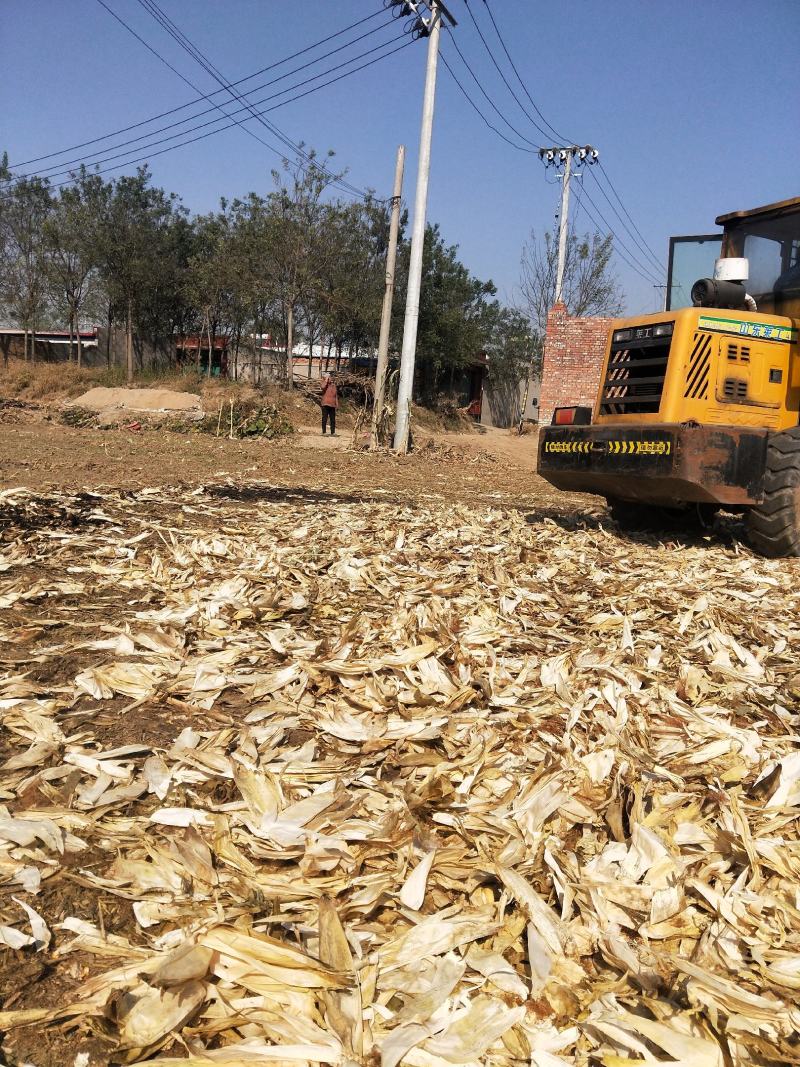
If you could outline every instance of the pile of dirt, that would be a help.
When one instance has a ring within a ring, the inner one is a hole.
[[[195,393],[184,392],[160,388],[133,389],[129,388],[94,387],[65,405],[66,409],[74,408],[96,413],[98,425],[114,425],[125,420],[125,416],[131,413],[149,418],[161,418],[178,414],[185,420],[199,420],[203,418],[203,410],[200,396]]]

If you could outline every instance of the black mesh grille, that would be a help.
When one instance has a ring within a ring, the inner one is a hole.
[[[747,381],[734,378],[725,378],[723,390],[725,398],[730,400],[747,399]]]
[[[659,409],[668,361],[671,337],[663,338],[651,338],[612,344],[607,372],[603,387],[600,408],[600,415],[609,415],[657,413]]]
[[[729,343],[727,346],[727,359],[733,362],[750,363],[750,350],[749,346],[741,344]]]

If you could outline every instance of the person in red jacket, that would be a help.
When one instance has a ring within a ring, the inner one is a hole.
[[[321,401],[322,407],[322,434],[325,435],[328,422],[330,422],[331,432],[331,436],[336,436],[336,410],[338,406],[338,395],[337,388],[330,375],[326,375],[323,380]]]

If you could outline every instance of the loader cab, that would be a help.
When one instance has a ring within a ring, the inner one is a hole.
[[[719,257],[748,259],[750,273],[747,288],[756,301],[759,312],[800,319],[800,197],[760,207],[719,216],[715,222],[722,227],[722,233],[672,237],[670,244],[666,310],[675,310],[691,306],[691,286],[695,279],[711,276],[715,260]]]
[[[748,259],[750,272],[747,288],[756,301],[759,311],[800,319],[800,197],[760,208],[721,216],[715,221],[724,226],[722,252],[723,257],[744,257]]]

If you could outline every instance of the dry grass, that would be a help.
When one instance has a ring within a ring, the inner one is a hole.
[[[133,387],[168,389],[173,391],[199,393],[206,413],[216,413],[227,409],[232,401],[234,406],[271,404],[296,428],[318,425],[319,407],[311,395],[318,383],[299,380],[291,391],[275,383],[256,388],[249,383],[209,377],[192,367],[184,370],[137,372]],[[29,362],[11,358],[6,365],[0,361],[0,397],[57,404],[76,398],[94,386],[119,387],[126,385],[124,367],[78,367],[71,363]],[[429,433],[452,431],[464,433],[481,432],[481,428],[470,418],[460,413],[446,415],[415,404],[413,411],[414,426]],[[342,429],[352,429],[361,406],[342,396],[337,421]]]
[[[58,399],[78,396],[92,386],[112,384],[106,369],[81,367],[66,363],[31,363],[11,358],[6,365],[0,365],[0,392],[5,396],[28,400]]]

